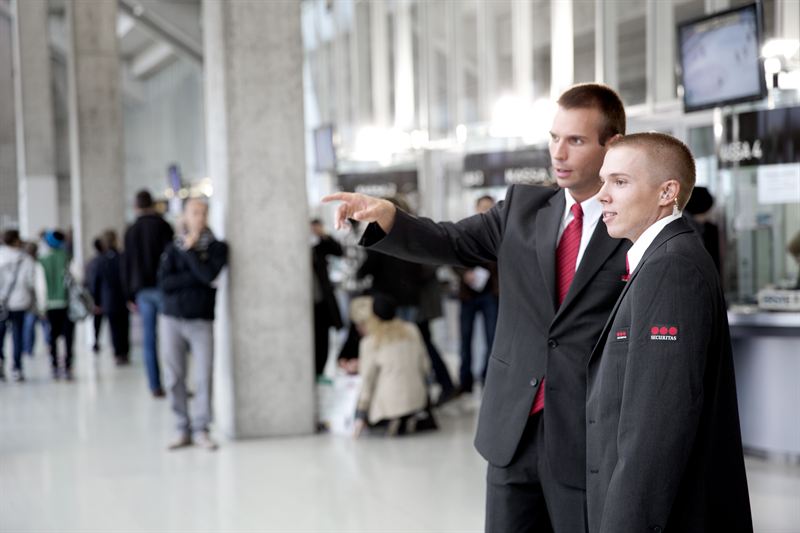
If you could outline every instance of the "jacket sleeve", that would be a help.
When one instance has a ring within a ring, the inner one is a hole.
[[[228,249],[226,244],[220,241],[216,241],[208,249],[209,256],[207,261],[201,261],[195,253],[179,252],[183,254],[185,262],[195,279],[200,283],[206,285],[210,285],[216,278],[227,262]]]
[[[320,239],[320,242],[316,245],[317,249],[322,256],[342,256],[344,253],[343,249],[340,243],[333,238],[329,236],[325,236]]]
[[[604,533],[642,532],[655,525],[665,526],[695,439],[704,396],[703,382],[708,350],[714,329],[715,313],[719,313],[716,296],[695,265],[687,257],[667,255],[644,265],[634,281],[635,285],[627,296],[632,299],[630,334],[621,401],[617,441],[618,458],[610,479],[600,529]]]
[[[470,266],[496,261],[514,191],[514,186],[510,186],[505,201],[500,202],[485,214],[477,214],[457,222],[443,222],[437,223],[429,219],[412,216],[398,209],[392,230],[387,234],[375,223],[370,224],[362,237],[361,244],[375,250],[413,262],[459,266]]]

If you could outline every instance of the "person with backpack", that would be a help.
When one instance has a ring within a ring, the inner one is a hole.
[[[5,370],[4,341],[7,328],[11,328],[13,343],[13,379],[17,382],[24,381],[22,360],[24,323],[26,314],[35,304],[34,288],[35,263],[23,250],[19,232],[15,230],[4,231],[0,253],[0,381],[5,381]]]

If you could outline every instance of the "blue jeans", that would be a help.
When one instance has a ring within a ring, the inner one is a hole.
[[[5,357],[3,351],[5,335],[7,327],[10,326],[12,331],[13,353],[13,366],[16,371],[22,371],[22,352],[23,330],[26,311],[10,311],[7,320],[0,322],[0,371],[3,371]]]
[[[25,315],[23,330],[23,343],[22,350],[23,354],[33,355],[34,353],[36,340],[36,334],[35,327],[37,323],[41,324],[44,336],[44,340],[45,344],[49,345],[49,323],[44,319],[38,317],[35,313],[29,312]]]
[[[481,376],[485,380],[486,366],[494,338],[498,312],[498,298],[491,293],[487,293],[461,303],[460,319],[461,333],[461,355],[460,382],[462,390],[471,391],[474,379],[472,371],[472,342],[475,320],[478,313],[482,313],[485,329],[487,351]]]
[[[157,348],[157,318],[162,306],[162,294],[160,290],[155,288],[147,288],[139,291],[136,295],[136,304],[142,320],[143,334],[143,357],[148,378],[148,382],[151,392],[162,390]]]

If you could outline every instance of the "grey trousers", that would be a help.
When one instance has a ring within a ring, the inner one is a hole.
[[[164,366],[166,390],[171,407],[176,417],[176,426],[179,432],[186,434],[193,432],[207,431],[212,420],[212,407],[211,403],[213,359],[213,322],[206,320],[189,320],[159,315],[159,350]],[[193,373],[193,397],[191,408],[191,419],[189,414],[186,381],[189,363],[189,354],[191,352]]]

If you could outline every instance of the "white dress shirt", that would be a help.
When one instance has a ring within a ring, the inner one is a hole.
[[[583,213],[583,223],[581,240],[575,267],[577,269],[599,220],[602,213],[602,205],[599,201],[598,194],[580,203]],[[567,226],[572,221],[574,217],[571,211],[572,206],[576,203],[569,190],[565,188],[565,197],[566,199],[565,208],[556,243],[560,242],[561,237]]]
[[[632,274],[640,262],[645,252],[662,230],[670,223],[682,217],[681,211],[676,214],[673,214],[660,219],[647,228],[633,244],[627,253],[629,272]]]

